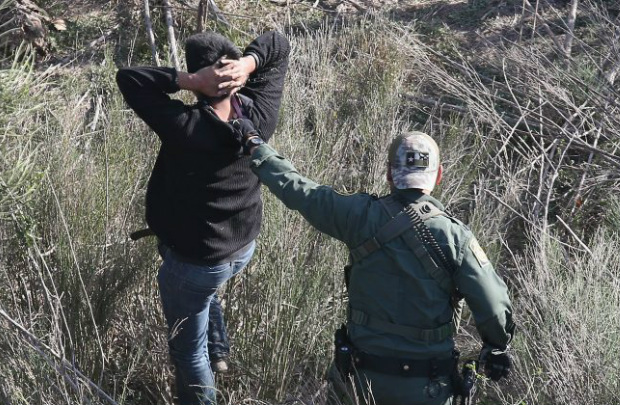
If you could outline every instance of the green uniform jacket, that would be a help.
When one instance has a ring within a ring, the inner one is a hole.
[[[400,237],[389,242],[380,250],[355,263],[351,272],[349,291],[350,306],[378,319],[396,324],[431,330],[451,321],[452,313],[449,296],[428,273],[415,255]],[[374,235],[390,218],[377,197],[362,193],[347,195],[338,194],[330,187],[320,185],[300,175],[292,164],[267,145],[262,145],[254,150],[252,157],[252,169],[273,194],[289,208],[298,211],[316,229],[345,243],[351,250]],[[510,301],[505,283],[499,278],[470,230],[458,220],[443,215],[431,218],[425,222],[449,259],[453,260],[456,270],[452,279],[473,313],[479,334],[485,343],[499,349],[505,349],[511,339],[514,328]],[[449,337],[440,342],[423,342],[359,325],[348,323],[350,338],[358,349],[376,355],[405,358],[449,358],[454,348],[453,338]],[[396,190],[409,202],[428,201],[444,211],[442,204],[435,199],[416,190]],[[399,403],[398,399],[387,401],[381,403]]]

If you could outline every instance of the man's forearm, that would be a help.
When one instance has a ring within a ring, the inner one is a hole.
[[[288,57],[290,50],[289,43],[285,37],[275,32],[270,32],[262,35],[254,40],[244,51],[244,55],[256,55],[258,62],[256,69],[249,78],[248,83],[239,91],[244,95],[252,99],[254,103],[250,116],[256,127],[261,133],[261,137],[268,142],[276,128],[281,99],[288,65]]]
[[[275,32],[267,32],[258,37],[248,45],[244,51],[244,55],[253,55],[257,58],[258,66],[257,64],[258,73],[263,70],[268,70],[280,61],[289,57],[290,47],[288,40],[282,34]]]
[[[179,89],[175,80],[175,73],[174,69],[168,68],[146,67],[137,67],[133,68],[120,68],[116,76],[118,86],[126,101],[131,108],[142,118],[148,123],[151,116],[161,110],[168,108],[170,101],[169,93],[177,92]]]

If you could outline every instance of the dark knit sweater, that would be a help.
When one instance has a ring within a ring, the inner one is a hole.
[[[171,68],[137,67],[120,69],[117,74],[117,83],[127,103],[150,127],[161,139],[161,147],[148,184],[146,200],[146,219],[149,226],[163,243],[182,256],[208,264],[221,262],[230,258],[257,237],[262,219],[262,206],[259,181],[249,168],[249,157],[241,154],[239,145],[233,138],[231,125],[221,120],[204,101],[190,106],[167,95],[179,91],[176,70]],[[258,36],[245,50],[244,55],[253,55],[257,60],[257,68],[240,92],[244,114],[251,119],[267,142],[275,130],[288,61],[289,45],[287,39],[274,31]]]

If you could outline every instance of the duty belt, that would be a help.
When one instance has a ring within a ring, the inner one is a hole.
[[[354,324],[363,326],[389,333],[429,343],[436,343],[441,342],[453,334],[454,328],[453,322],[449,322],[436,328],[428,329],[424,329],[411,326],[402,325],[372,317],[360,310],[349,307],[349,322]]]
[[[453,373],[456,358],[434,359],[407,359],[379,356],[359,351],[354,353],[353,360],[355,367],[364,370],[364,369],[384,374],[406,377],[410,377],[429,378],[434,379],[441,376],[448,376]]]

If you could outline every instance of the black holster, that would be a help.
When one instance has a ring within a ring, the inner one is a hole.
[[[335,331],[334,338],[335,351],[334,358],[335,365],[344,381],[349,378],[347,377],[353,373],[353,354],[355,349],[348,337],[347,325],[343,324],[340,328]]]
[[[345,285],[347,289],[347,292],[349,287],[351,274],[352,266],[351,264],[348,264],[344,266],[344,275]]]
[[[460,374],[458,371],[458,366],[455,366],[455,371],[453,377],[454,401],[455,404],[464,405],[473,405],[473,399],[476,389],[475,385],[476,383],[478,365],[475,360],[466,360],[463,365]],[[457,397],[461,398],[460,402],[457,402]]]

